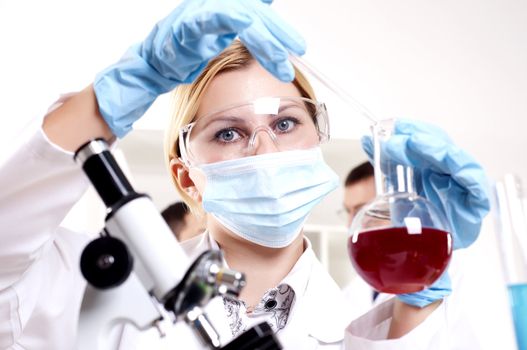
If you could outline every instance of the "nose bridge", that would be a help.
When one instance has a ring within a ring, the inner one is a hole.
[[[254,129],[251,136],[248,147],[252,154],[258,154],[269,153],[278,151],[277,137],[273,131],[267,126],[260,125]]]

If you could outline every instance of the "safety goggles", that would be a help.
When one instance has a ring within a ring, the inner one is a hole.
[[[228,107],[201,117],[195,121],[182,127],[179,136],[179,144],[182,160],[187,163],[196,165],[240,158],[255,155],[260,148],[266,147],[265,152],[272,152],[312,148],[329,139],[329,125],[327,111],[324,104],[310,99],[298,97],[264,97],[253,101]]]

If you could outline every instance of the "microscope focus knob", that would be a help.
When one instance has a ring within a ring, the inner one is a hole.
[[[83,250],[80,263],[81,271],[85,279],[94,287],[100,289],[106,289],[116,287],[123,283],[129,276],[133,268],[133,258],[125,244],[120,240],[116,238],[108,236],[102,236],[89,243]]]

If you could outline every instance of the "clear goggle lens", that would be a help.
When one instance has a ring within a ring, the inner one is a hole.
[[[306,98],[294,97],[265,97],[246,103],[230,107],[201,117],[196,121],[181,128],[179,138],[181,155],[184,161],[196,164],[206,164],[220,161],[236,159],[256,154],[261,146],[270,148],[267,152],[306,149],[314,147],[329,139],[329,128],[327,112],[323,104]]]

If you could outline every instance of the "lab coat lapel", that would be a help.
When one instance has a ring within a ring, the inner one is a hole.
[[[304,302],[309,306],[302,309],[309,311],[306,318],[309,334],[323,343],[330,343],[341,342],[344,338],[345,329],[350,322],[349,316],[345,311],[345,300],[339,287],[319,261],[315,258],[313,265],[312,273],[305,293]]]
[[[344,339],[344,331],[349,322],[347,315],[343,310],[344,299],[339,288],[315,256],[313,251],[309,249],[305,253],[310,262],[308,272],[308,279],[303,290],[296,290],[296,296],[295,303],[286,328],[278,333],[279,339],[285,349],[299,349],[306,350],[318,348],[320,343],[324,344],[339,343]]]

